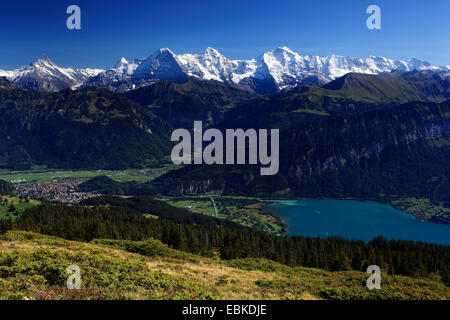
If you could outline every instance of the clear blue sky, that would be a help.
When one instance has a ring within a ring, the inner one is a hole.
[[[333,53],[341,55],[363,57],[371,55],[382,55],[394,58],[418,57],[437,65],[450,65],[450,0],[421,1],[415,0],[307,0],[270,1],[262,0],[187,0],[183,1],[165,0],[145,0],[115,1],[93,0],[18,1],[0,1],[0,69],[10,69],[33,62],[44,53],[54,59],[57,64],[64,66],[109,68],[122,56],[129,58],[145,58],[160,47],[170,47],[175,53],[200,52],[211,45],[230,58],[251,58],[279,46],[287,46],[300,53],[326,55]],[[66,27],[66,8],[72,4],[80,5],[82,12],[82,31],[69,31]],[[367,30],[366,25],[366,8],[371,4],[378,4],[382,10],[382,30]]]

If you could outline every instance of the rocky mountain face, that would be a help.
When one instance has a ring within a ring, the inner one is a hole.
[[[450,165],[448,161],[450,154],[449,142],[450,136],[450,103],[447,101],[440,104],[416,102],[360,114],[345,116],[325,116],[310,122],[280,130],[280,172],[274,176],[260,176],[259,166],[239,166],[217,165],[212,166],[192,165],[170,173],[157,179],[152,185],[162,192],[173,194],[195,194],[212,193],[224,195],[233,195],[315,197],[354,197],[377,200],[404,195],[434,198],[443,201],[450,201],[448,193],[450,173]]]
[[[65,68],[57,66],[50,58],[44,55],[32,64],[10,71],[6,71],[0,70],[0,76],[6,77],[14,86],[22,88],[43,91],[48,91],[53,92],[63,90],[70,87],[75,87],[79,86],[89,78],[98,74],[104,71],[103,69],[87,69]]]
[[[82,87],[100,87],[105,88],[112,91],[121,92],[132,90],[136,88],[148,86],[154,83],[156,81],[144,81],[146,80],[132,82],[131,77],[135,71],[137,67],[141,64],[143,60],[136,59],[129,61],[123,57],[116,63],[114,67],[109,70],[100,73],[95,76],[89,78],[83,83]]]
[[[26,169],[33,165],[44,165],[54,168],[124,168],[150,166],[163,160],[170,151],[170,140],[171,125],[157,117],[148,109],[133,101],[104,89],[92,88],[78,91],[67,90],[55,93],[48,93],[19,89],[0,90],[0,168]]]
[[[10,82],[5,78],[7,77],[0,77],[0,89],[8,89],[12,88],[12,86]]]
[[[450,86],[448,69],[435,67],[417,60],[395,61],[385,58],[353,59],[333,56],[324,58],[299,55],[286,48],[279,48],[252,60],[231,60],[210,47],[202,54],[177,55],[163,48],[147,59],[129,61],[122,58],[114,68],[85,79],[90,72],[58,67],[46,57],[0,80],[0,167],[17,169],[39,164],[57,168],[77,168],[114,169],[144,167],[166,160],[171,150],[170,134],[175,127],[192,128],[194,119],[204,121],[205,127],[228,128],[280,128],[280,172],[274,176],[260,177],[260,166],[188,166],[170,173],[149,184],[140,185],[139,193],[187,194],[208,193],[258,196],[351,197],[379,200],[402,195],[434,199],[436,203],[450,203],[448,196],[450,173],[450,123]],[[53,91],[75,83],[70,90],[49,93],[13,88],[17,86]],[[310,84],[327,82],[321,85],[302,86],[305,80]],[[272,94],[268,96],[259,95],[252,91]]]
[[[65,89],[69,87],[76,89],[82,87],[101,87],[120,92],[125,92],[166,80],[177,83],[183,83],[192,78],[204,80],[214,80],[252,91],[259,94],[271,94],[301,86],[310,85],[323,85],[349,73],[378,74],[388,73],[397,70],[403,72],[431,70],[449,75],[448,67],[438,67],[417,59],[401,60],[396,60],[383,57],[353,58],[334,55],[323,57],[312,55],[302,55],[293,51],[286,47],[281,47],[262,54],[254,59],[242,60],[232,60],[213,48],[207,48],[204,52],[196,54],[177,54],[166,48],[160,49],[145,59],[134,59],[130,61],[122,57],[113,68],[108,70],[63,68],[56,66],[48,57],[44,56],[33,64],[10,71],[0,71],[0,77],[3,76],[19,87],[44,91],[56,91]]]
[[[348,73],[378,74],[400,70],[404,72],[416,70],[443,70],[448,72],[447,67],[437,67],[423,61],[412,59],[406,61],[389,59],[384,57],[354,58],[333,55],[326,57],[299,54],[286,47],[282,47],[265,53],[256,58],[248,60],[231,60],[213,48],[208,48],[201,54],[183,54],[177,55],[167,48],[161,49],[143,61],[131,62],[133,72],[123,77],[123,70],[128,70],[128,64],[124,63],[122,68],[114,68],[99,77],[112,79],[116,79],[116,88],[120,90],[129,90],[161,80],[166,80],[181,83],[192,77],[204,80],[214,80],[248,89],[260,94],[270,94],[295,87],[307,85],[322,85]],[[88,80],[87,86],[97,86],[102,85],[98,78]]]

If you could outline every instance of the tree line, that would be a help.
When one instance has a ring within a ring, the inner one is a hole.
[[[374,264],[380,266],[383,271],[388,273],[422,277],[438,273],[446,283],[450,284],[449,272],[450,260],[450,246],[400,240],[388,240],[381,237],[374,239],[368,243],[340,238],[315,238],[276,236],[245,228],[210,224],[206,225],[187,223],[180,223],[162,218],[158,219],[148,218],[141,214],[114,210],[110,207],[95,207],[69,206],[61,204],[44,204],[28,210],[14,221],[5,219],[0,220],[0,230],[17,229],[55,236],[71,240],[84,241],[100,239],[140,240],[155,238],[175,249],[187,252],[209,256],[219,252],[222,259],[231,259],[251,257],[270,259],[291,266],[311,267],[334,271],[343,270],[352,270],[365,271],[368,266]]]

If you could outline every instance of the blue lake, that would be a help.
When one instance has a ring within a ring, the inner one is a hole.
[[[378,236],[383,236],[389,239],[398,239],[420,241],[450,245],[450,226],[423,222],[419,221],[413,216],[383,204],[378,203],[347,200],[319,199],[321,200],[306,199],[294,201],[278,201],[265,207],[270,212],[282,218],[288,226],[289,235],[300,235],[308,237],[327,237],[338,236],[350,239],[359,239],[367,242]]]

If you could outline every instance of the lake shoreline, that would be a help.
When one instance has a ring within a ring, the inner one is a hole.
[[[313,199],[309,198],[285,199],[273,199],[265,205],[264,209],[281,218],[287,226],[287,236],[319,237],[340,237],[357,240],[369,241],[376,237],[381,236],[391,239],[397,239],[426,242],[438,243],[447,245],[450,233],[447,225],[421,221],[415,216],[400,210],[389,204],[378,201],[372,201],[356,199],[337,199],[329,198]]]
[[[413,209],[407,206],[402,202],[398,204],[392,203],[395,201],[402,201],[402,198],[395,200],[369,199],[364,199],[352,197],[334,198],[325,197],[311,198],[301,198],[275,198],[267,199],[261,198],[261,200],[278,201],[288,201],[311,200],[352,200],[354,201],[378,203],[387,205],[395,209],[411,215],[415,217],[418,221],[436,224],[445,225],[450,225],[450,220],[439,220],[434,216],[428,217],[424,211],[417,208]]]

